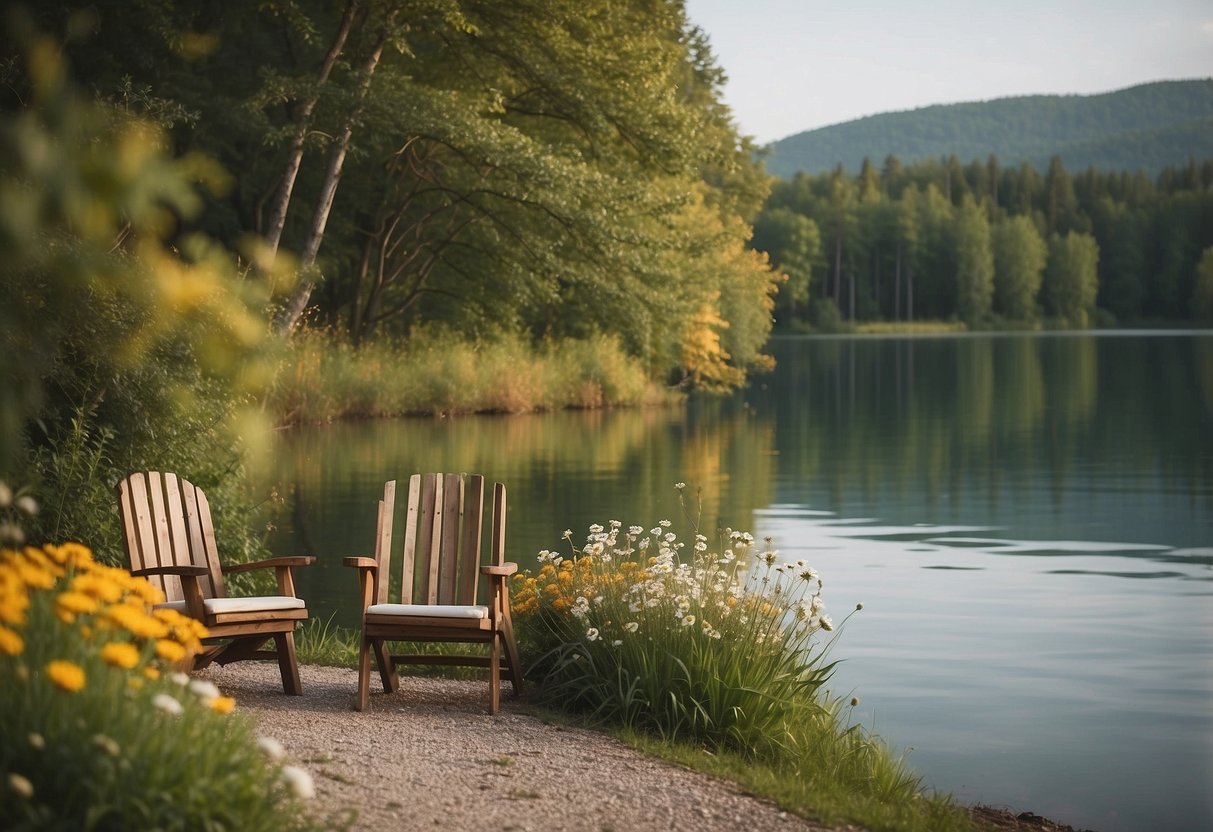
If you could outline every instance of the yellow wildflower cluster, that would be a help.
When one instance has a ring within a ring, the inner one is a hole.
[[[28,633],[24,632],[33,602],[44,592],[55,618],[76,638],[84,640],[106,665],[125,670],[134,669],[153,655],[168,663],[178,662],[200,649],[206,630],[201,623],[170,609],[154,607],[164,600],[161,591],[143,578],[136,578],[127,571],[96,562],[87,546],[70,543],[0,550],[0,654],[18,658],[25,652]],[[47,678],[60,690],[76,692],[87,684],[84,668],[69,659],[58,657],[49,660],[43,669]]]

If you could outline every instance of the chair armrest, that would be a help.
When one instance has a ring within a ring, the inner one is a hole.
[[[221,566],[221,573],[226,574],[233,574],[261,568],[271,568],[305,566],[313,564],[317,558],[309,556],[288,556],[271,558],[257,561],[242,563],[235,563]]]
[[[378,588],[380,576],[379,563],[375,558],[363,557],[345,557],[342,565],[359,569],[358,576],[361,607],[363,613],[374,602],[378,594]]]
[[[174,576],[179,577],[188,615],[200,621],[205,621],[205,614],[199,579],[209,575],[209,569],[205,567],[186,565],[167,565],[134,570],[129,573],[134,577],[163,576]]]
[[[312,565],[317,558],[308,556],[292,556],[290,557],[277,557],[258,561],[243,563],[235,563],[228,566],[221,566],[221,573],[226,574],[234,574],[264,568],[274,568],[280,596],[296,597],[292,567]]]
[[[518,568],[517,564],[512,562],[508,562],[501,565],[487,565],[479,567],[481,574],[488,576],[496,576],[507,577],[517,572]]]
[[[182,565],[169,565],[165,566],[150,567],[136,570],[131,570],[130,574],[135,577],[159,576],[166,575],[181,577],[191,576],[196,578],[205,576],[210,573],[206,567]]]

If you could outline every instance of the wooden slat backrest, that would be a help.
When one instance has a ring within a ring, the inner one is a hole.
[[[124,543],[132,569],[179,565],[208,566],[210,577],[199,580],[203,597],[222,597],[224,590],[215,544],[213,526],[205,496],[189,482],[173,474],[149,471],[133,473],[118,484],[119,506],[124,536]],[[148,579],[163,590],[167,600],[181,600],[183,596],[179,579],[171,576],[154,576]]]
[[[457,474],[445,474],[443,478],[443,508],[441,528],[435,530],[441,539],[438,551],[439,566],[438,573],[437,604],[456,604],[456,568],[459,562],[460,526],[463,515],[463,478]]]
[[[492,565],[502,566],[505,562],[505,541],[507,510],[506,490],[504,484],[495,482],[494,487],[491,551],[490,555]]]
[[[420,522],[421,475],[415,474],[410,477],[401,570],[401,603],[412,603],[414,595],[414,575],[418,529]]]
[[[186,493],[195,495],[197,507],[198,529],[201,533],[203,544],[203,552],[194,551],[194,565],[206,566],[210,571],[211,597],[226,597],[225,587],[220,565],[213,523],[208,501],[204,493],[190,484],[183,482],[187,487]],[[202,592],[204,598],[209,596],[204,585]],[[205,584],[207,580],[203,579],[199,582]]]
[[[383,499],[379,503],[379,511],[375,549],[375,558],[379,565],[376,575],[375,603],[387,603],[390,578],[390,557],[395,503],[396,481],[392,480],[385,483]]]
[[[466,605],[476,603],[480,556],[484,495],[484,477],[479,475],[468,475],[465,482],[464,510],[461,527],[459,588],[456,603]]]
[[[416,474],[411,477],[403,543],[401,603],[475,604],[477,594],[484,507],[484,477],[479,475],[445,474]]]

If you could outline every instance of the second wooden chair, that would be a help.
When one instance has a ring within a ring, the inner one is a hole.
[[[418,474],[411,476],[400,563],[401,587],[399,602],[389,603],[389,583],[396,481],[387,481],[379,508],[374,558],[345,558],[345,564],[359,569],[362,615],[356,708],[364,711],[369,703],[370,660],[373,653],[385,691],[398,690],[397,665],[410,663],[488,667],[490,687],[489,714],[497,713],[500,703],[500,680],[509,679],[516,694],[521,689],[521,673],[509,606],[508,577],[517,571],[517,564],[505,562],[506,492],[503,484],[494,483],[488,564],[481,564],[481,541],[485,497],[484,476],[459,474]],[[488,644],[488,655],[389,655],[388,642],[444,642]],[[478,578],[483,574],[489,581],[483,602],[478,596]]]

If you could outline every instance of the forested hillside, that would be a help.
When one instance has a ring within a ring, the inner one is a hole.
[[[1003,165],[1016,166],[1025,162],[1043,171],[1057,155],[1071,172],[1093,166],[1102,170],[1143,171],[1154,177],[1168,166],[1183,166],[1191,159],[1213,158],[1213,78],[1150,83],[1100,95],[1042,95],[926,107],[910,111],[881,114],[790,136],[772,144],[767,162],[769,172],[786,179],[798,172],[823,173],[841,165],[848,173],[857,173],[866,157],[878,164],[892,154],[904,164],[955,156],[965,163],[994,154]]]

